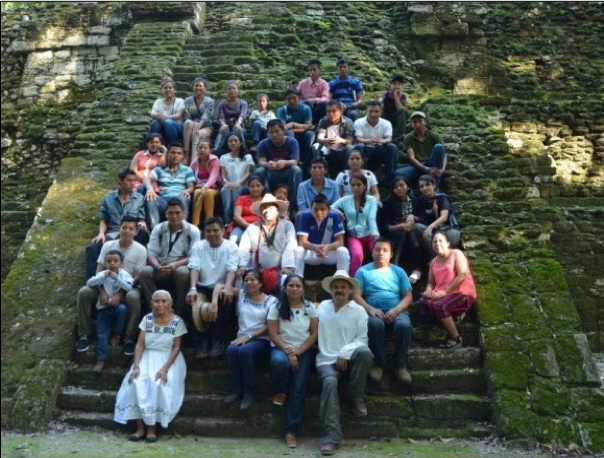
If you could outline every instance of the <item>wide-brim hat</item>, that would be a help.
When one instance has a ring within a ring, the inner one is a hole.
[[[199,292],[197,292],[196,298],[192,306],[192,316],[194,325],[197,330],[202,333],[206,332],[208,329],[210,321],[209,316],[209,312],[211,304],[207,299],[205,295]]]
[[[268,193],[263,196],[261,201],[253,203],[250,208],[251,212],[261,217],[262,218],[261,207],[266,204],[272,204],[277,206],[279,210],[279,215],[284,217],[287,212],[289,207],[289,202],[277,199],[274,195]]]
[[[331,294],[331,284],[336,280],[344,280],[348,282],[351,286],[353,290],[357,290],[360,288],[359,283],[356,279],[350,277],[348,273],[344,270],[337,270],[333,276],[327,277],[323,279],[322,284],[323,289],[327,292]]]

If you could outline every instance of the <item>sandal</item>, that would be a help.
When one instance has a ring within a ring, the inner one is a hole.
[[[147,435],[145,439],[146,442],[149,443],[153,443],[157,442],[157,436],[153,435]]]
[[[461,347],[463,343],[463,340],[460,334],[459,336],[449,338],[439,345],[439,348],[445,349],[449,349]]]
[[[141,441],[144,437],[144,435],[142,436],[137,435],[139,434],[133,433],[128,438],[129,441],[136,442]]]

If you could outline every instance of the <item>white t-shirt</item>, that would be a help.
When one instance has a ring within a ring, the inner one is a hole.
[[[129,273],[133,278],[147,263],[147,251],[145,247],[139,243],[135,241],[127,248],[123,248],[119,246],[119,239],[104,243],[96,263],[105,265],[105,259],[106,255],[109,251],[116,250],[120,251],[124,257],[124,260],[122,265],[124,270]]]
[[[255,165],[252,157],[250,154],[246,154],[243,158],[234,158],[230,152],[220,157],[220,166],[225,169],[227,182],[228,181],[232,183],[241,179],[245,174],[250,164],[252,167]]]
[[[366,117],[357,119],[354,123],[355,136],[359,136],[365,138],[369,138],[376,137],[382,139],[392,136],[392,126],[390,121],[380,118],[376,126],[371,126],[368,122]]]
[[[175,98],[171,106],[165,106],[163,98],[158,98],[154,103],[150,114],[160,114],[166,116],[172,116],[178,113],[180,110],[184,110],[185,108],[184,100],[181,98]],[[182,118],[181,120],[177,120],[177,122],[182,122]]]
[[[317,318],[317,311],[313,304],[308,301],[300,308],[291,308],[292,314],[291,320],[283,320],[279,315],[279,310],[278,303],[271,304],[268,314],[268,320],[279,320],[279,334],[286,344],[293,347],[299,347],[306,341],[310,334],[310,324],[311,318]],[[271,347],[276,345],[271,342]]]
[[[232,241],[224,239],[219,248],[212,248],[207,240],[202,240],[195,243],[192,248],[191,253],[187,267],[199,271],[200,275],[198,285],[204,287],[213,287],[218,283],[224,283],[228,271],[234,272],[238,270],[239,254],[238,246]]]
[[[267,317],[270,307],[278,301],[274,296],[267,295],[264,301],[260,303],[250,300],[245,290],[241,289],[238,296],[237,311],[239,328],[238,329],[238,337],[252,333],[266,326],[267,324]],[[268,339],[268,336],[262,336],[263,339]]]
[[[349,195],[352,195],[350,184],[350,170],[346,170],[339,173],[335,181],[339,185],[343,186],[343,193],[342,197]],[[370,188],[373,186],[378,184],[378,181],[374,173],[368,170],[362,170],[362,174],[366,177],[368,183],[368,187],[366,191],[366,195],[370,195]]]
[[[264,129],[268,128],[267,127],[267,123],[271,120],[276,118],[275,114],[270,110],[268,110],[265,114],[261,114],[259,110],[253,110],[249,118],[253,121],[258,120],[261,124]]]

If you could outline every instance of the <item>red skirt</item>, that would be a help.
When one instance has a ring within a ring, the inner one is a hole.
[[[435,300],[430,299],[423,297],[418,301],[420,317],[430,315],[441,319],[453,316],[456,317],[471,308],[476,300],[473,297],[458,293],[454,293]]]

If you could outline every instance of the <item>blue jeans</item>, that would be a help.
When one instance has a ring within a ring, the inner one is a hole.
[[[328,162],[328,175],[331,179],[335,180],[339,173],[347,169],[348,169],[348,157],[353,149],[353,145],[348,145],[341,150],[335,150],[328,148],[328,154],[323,153],[323,145],[316,144],[312,148],[313,157],[322,157]]]
[[[237,198],[241,195],[243,188],[241,187],[235,190],[227,189],[223,186],[220,190],[221,198],[223,206],[224,214],[224,223],[229,224],[233,219],[234,207],[234,203]]]
[[[149,133],[160,133],[165,140],[169,145],[173,143],[180,142],[182,143],[183,139],[183,125],[179,122],[172,119],[167,119],[162,122],[158,120],[154,119],[151,123]]]
[[[298,369],[295,371],[290,370],[289,358],[287,354],[274,346],[271,350],[271,367],[277,390],[278,393],[284,393],[288,394],[288,399],[286,407],[287,412],[286,425],[284,429],[284,436],[288,434],[292,434],[296,435],[298,427],[302,420],[304,415],[305,402],[307,386],[311,370],[315,363],[316,350],[312,348],[307,351],[298,357]]]
[[[300,162],[302,162],[305,169],[308,169],[311,160],[313,156],[312,147],[315,140],[315,134],[313,131],[299,132],[286,131],[286,137],[294,138],[298,141],[300,154]]]
[[[386,326],[392,326],[395,344],[394,365],[395,369],[407,367],[408,351],[410,346],[412,334],[412,324],[408,312],[404,311],[397,315],[397,316],[392,324],[388,324],[383,320],[379,318],[371,316],[369,317],[368,326],[369,347],[374,355],[374,364],[379,367],[384,368],[386,360],[385,339]]]
[[[233,391],[236,393],[248,395],[254,395],[254,375],[255,361],[262,359],[268,359],[270,348],[269,340],[265,339],[253,339],[242,345],[236,345],[230,344],[227,349],[227,358],[231,374],[231,380]]]
[[[384,164],[384,178],[383,187],[390,187],[393,179],[396,168],[398,157],[398,147],[393,143],[389,143],[389,144],[373,147],[363,144],[358,144],[353,148],[362,152],[365,163],[365,168],[372,170],[377,165]]]
[[[312,112],[312,121],[314,126],[318,125],[318,123],[322,118],[326,116],[326,109],[327,101],[322,102],[312,105],[305,101],[301,101],[310,107]]]
[[[254,145],[256,145],[262,140],[266,138],[267,138],[267,130],[260,121],[256,120],[252,123],[252,141]]]
[[[229,239],[238,245],[244,232],[245,232],[245,229],[239,226],[238,226],[234,228],[229,236]]]
[[[147,213],[149,217],[150,229],[151,229],[156,225],[160,223],[164,216],[167,206],[169,200],[173,198],[177,198],[182,201],[185,207],[185,222],[188,218],[190,210],[190,203],[191,199],[180,195],[171,195],[169,196],[158,196],[155,201],[147,200]]]
[[[217,156],[221,156],[221,151],[225,148],[228,138],[233,134],[239,137],[240,141],[241,141],[242,145],[245,145],[245,129],[239,132],[235,132],[232,127],[229,127],[229,130],[225,132],[218,131],[215,141],[214,148],[214,152]]]
[[[297,191],[299,186],[302,181],[302,169],[298,166],[294,166],[278,171],[270,171],[263,167],[258,167],[254,173],[266,182],[267,186],[267,192],[272,192],[278,184],[283,183],[287,184],[290,188],[290,196],[289,194],[290,207],[294,212],[297,208]]]
[[[97,314],[97,335],[96,354],[97,360],[104,361],[107,357],[109,340],[112,334],[123,334],[125,327],[128,311],[127,307],[125,303],[121,303],[116,307],[111,307],[109,306],[99,310]]]
[[[348,106],[344,112],[343,114],[354,122],[355,121],[360,118],[360,112],[358,108],[356,108]]]
[[[420,162],[427,167],[434,167],[438,169],[442,169],[446,157],[444,145],[440,144],[435,144],[431,154],[427,160]],[[417,187],[418,180],[420,176],[427,173],[423,170],[419,169],[412,165],[411,165],[396,169],[395,176],[402,176],[406,178],[411,187]],[[441,178],[435,178],[437,187],[439,184]]]

